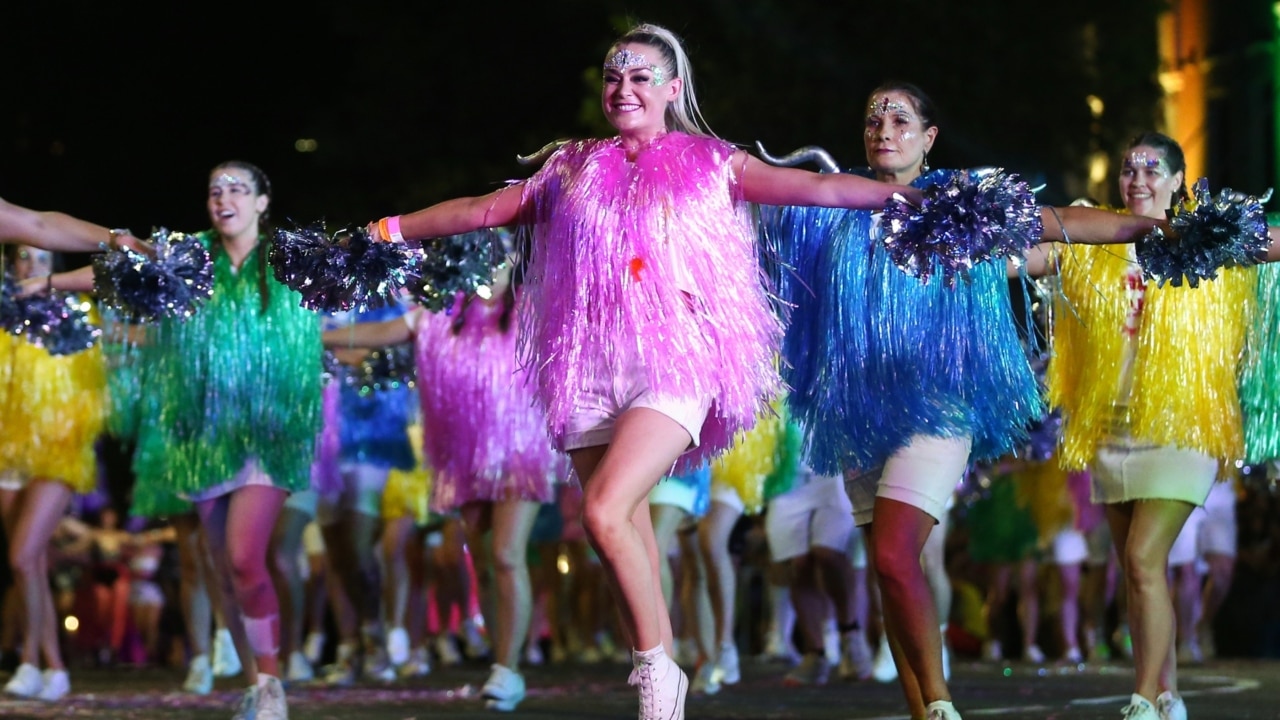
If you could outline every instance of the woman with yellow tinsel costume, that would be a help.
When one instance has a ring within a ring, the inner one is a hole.
[[[106,409],[106,373],[99,344],[68,354],[54,354],[25,337],[0,331],[0,411],[4,420],[0,441],[0,511],[9,541],[9,555],[25,617],[22,663],[4,688],[7,694],[58,701],[70,691],[68,673],[59,649],[58,624],[48,580],[48,549],[51,536],[65,512],[73,494],[91,491],[97,483],[97,465],[94,445],[102,430]],[[25,291],[51,289],[52,253],[31,246],[15,245],[12,272]],[[46,670],[39,672],[42,655]]]
[[[1246,268],[1223,268],[1217,278],[1194,287],[1158,285],[1145,279],[1132,244],[1102,248],[1069,247],[1056,256],[1061,287],[1053,333],[1054,353],[1048,372],[1049,401],[1063,412],[1062,464],[1069,470],[1092,469],[1092,499],[1104,505],[1125,576],[1136,669],[1136,686],[1125,716],[1142,720],[1185,716],[1186,710],[1177,688],[1173,608],[1166,577],[1169,549],[1193,508],[1203,504],[1216,478],[1244,455],[1241,415],[1236,388],[1238,364],[1255,296],[1256,271]],[[1185,159],[1176,141],[1150,131],[1133,139],[1125,153],[1118,185],[1127,210],[1135,215],[1162,218],[1178,196],[1185,197]]]

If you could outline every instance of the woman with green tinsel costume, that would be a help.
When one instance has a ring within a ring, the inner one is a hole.
[[[262,225],[270,200],[270,183],[263,172],[249,163],[231,160],[212,169],[206,205],[215,229],[198,234],[214,261],[214,291],[209,301],[190,318],[161,321],[149,329],[143,352],[148,400],[141,405],[134,467],[139,494],[172,490],[195,504],[214,565],[228,623],[250,685],[234,717],[264,720],[288,717],[277,655],[280,641],[279,604],[267,566],[267,550],[278,515],[289,493],[308,488],[315,440],[321,422],[321,353],[319,316],[300,307],[300,296],[276,281],[268,265]]]

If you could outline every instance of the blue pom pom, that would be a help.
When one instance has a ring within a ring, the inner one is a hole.
[[[486,229],[457,235],[438,238],[423,242],[423,257],[407,287],[416,300],[431,312],[445,311],[453,306],[457,294],[484,294],[486,288],[492,282],[494,269],[502,262],[508,238],[505,230]]]
[[[342,229],[330,236],[324,222],[291,229],[277,229],[268,257],[276,279],[302,295],[302,306],[316,311],[332,312],[378,308],[391,303],[411,277],[410,273],[417,261],[414,249],[404,243],[375,242],[363,228]]]
[[[1184,280],[1193,288],[1202,280],[1213,280],[1222,267],[1254,265],[1265,256],[1269,243],[1266,215],[1258,198],[1224,188],[1216,198],[1211,195],[1206,178],[1201,178],[1194,185],[1190,196],[1172,208],[1169,226],[1173,237],[1166,236],[1160,228],[1154,229],[1136,244],[1137,258],[1146,277],[1162,285],[1180,286]]]
[[[976,179],[968,173],[955,173],[946,182],[923,189],[923,202],[917,207],[898,194],[887,204],[882,221],[882,240],[894,263],[905,272],[925,283],[935,274],[941,275],[948,286],[965,277],[972,267],[987,260],[1021,256],[1039,241],[1043,231],[1039,207],[1029,186],[1017,176],[997,169],[983,173]]]
[[[127,248],[110,249],[95,256],[93,263],[95,293],[101,303],[131,321],[148,321],[166,318],[187,318],[212,296],[213,288],[213,266],[208,251],[196,236],[170,232],[163,227],[154,231],[150,239],[153,254],[149,255]]]

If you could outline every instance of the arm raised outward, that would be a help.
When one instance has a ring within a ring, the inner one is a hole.
[[[143,250],[144,244],[125,230],[114,230],[59,212],[45,212],[28,209],[0,199],[0,242],[28,244],[51,251],[72,252],[92,252],[100,250],[104,244],[127,246],[139,251]]]
[[[922,198],[921,191],[907,186],[895,185],[844,173],[821,173],[805,170],[769,165],[741,151],[734,161],[743,187],[744,199],[750,202],[768,205],[814,206],[870,210],[880,210],[896,192],[910,201],[918,203]]]
[[[348,326],[325,331],[322,336],[322,342],[326,347],[337,348],[381,348],[406,342],[412,337],[411,315],[419,311],[414,309],[404,317],[398,317],[376,322],[356,323]]]

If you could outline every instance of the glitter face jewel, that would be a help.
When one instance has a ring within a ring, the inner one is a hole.
[[[1135,169],[1158,170],[1162,169],[1162,164],[1163,158],[1159,156],[1155,156],[1143,151],[1136,151],[1129,154],[1125,160],[1125,167]]]
[[[891,112],[896,112],[911,115],[911,109],[903,103],[892,101],[886,96],[882,96],[874,99],[869,103],[867,113],[869,117],[876,117],[883,116]]]
[[[213,179],[210,183],[210,189],[218,188],[221,189],[233,189],[237,187],[247,192],[252,192],[252,187],[242,179],[227,173],[222,173]]]
[[[613,70],[619,73],[624,73],[628,70],[635,69],[649,69],[653,74],[653,84],[659,86],[665,83],[665,75],[663,70],[660,66],[649,63],[645,55],[626,48],[621,48],[605,62],[603,69],[608,70]]]

